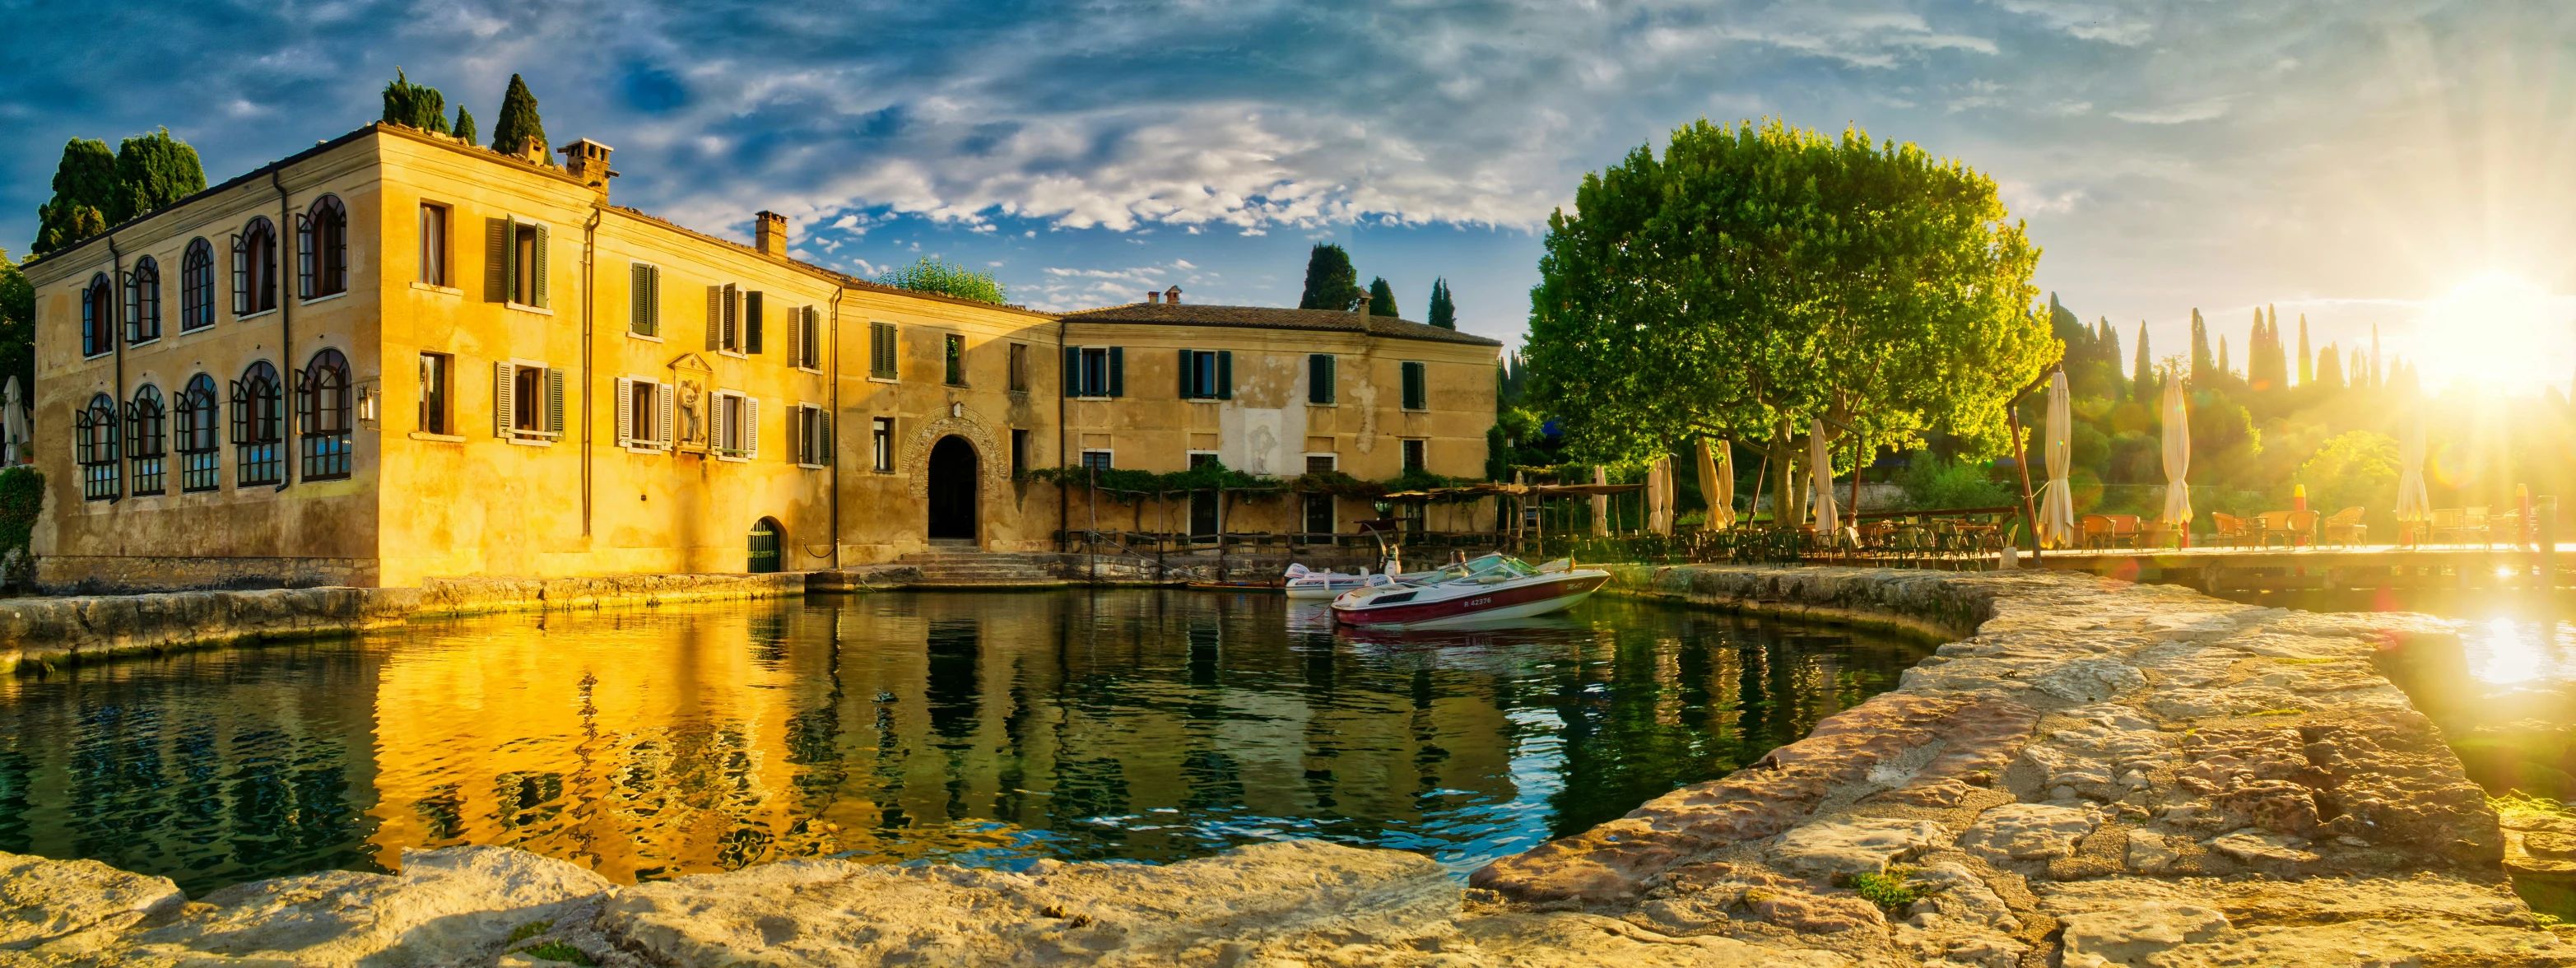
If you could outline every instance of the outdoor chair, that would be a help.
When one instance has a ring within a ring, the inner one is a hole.
[[[2365,543],[2367,527],[2363,522],[2364,508],[2352,505],[2322,520],[2323,541],[2343,545],[2356,545]]]
[[[2253,540],[2252,522],[2224,513],[2212,512],[2214,531],[2210,543],[2215,546],[2242,546]]]
[[[2109,547],[2111,543],[2112,527],[2111,520],[2106,515],[2088,514],[2079,518],[2080,537],[2079,545],[2084,548],[2102,548]]]
[[[2111,525],[2110,539],[2114,547],[2137,548],[2145,530],[2139,515],[2108,515]]]
[[[2465,517],[2463,509],[2435,509],[2432,513],[2429,529],[2429,543],[2436,544],[2464,543]]]
[[[2261,547],[2269,547],[2272,540],[2279,538],[2286,547],[2294,548],[2303,542],[2312,542],[2318,515],[2313,511],[2275,511],[2257,515],[2260,531],[2258,542]]]
[[[2459,542],[2465,544],[2474,542],[2492,548],[2494,532],[2488,506],[2470,506],[2462,509]]]

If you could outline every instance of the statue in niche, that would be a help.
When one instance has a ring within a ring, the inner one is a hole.
[[[703,395],[701,388],[695,380],[682,380],[678,391],[677,414],[679,421],[679,439],[685,445],[701,446],[706,442],[704,417],[700,407]]]

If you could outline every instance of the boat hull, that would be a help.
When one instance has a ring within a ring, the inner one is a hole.
[[[1525,583],[1483,594],[1471,593],[1427,601],[1412,601],[1383,605],[1347,606],[1337,601],[1332,607],[1336,620],[1344,624],[1373,628],[1438,628],[1464,626],[1543,615],[1568,608],[1583,601],[1607,583],[1607,574],[1569,575],[1544,581]]]

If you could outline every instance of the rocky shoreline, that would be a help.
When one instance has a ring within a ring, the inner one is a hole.
[[[0,854],[0,965],[598,965],[1135,964],[1290,966],[1897,966],[2007,968],[2224,965],[2576,965],[2576,946],[2544,929],[2504,878],[2508,836],[2439,733],[2372,664],[2382,651],[2447,645],[2450,626],[2425,616],[2301,614],[2072,574],[1695,567],[1620,569],[1623,590],[1719,607],[1891,624],[1960,638],[1907,673],[1901,686],[1822,721],[1811,735],[1726,778],[1675,790],[1621,819],[1491,864],[1461,886],[1419,855],[1304,842],[1267,844],[1169,866],[1043,863],[1019,872],[798,860],[633,886],[614,886],[573,865],[498,847],[406,852],[400,875],[330,872],[238,885],[188,901],[167,881],[97,865]]]

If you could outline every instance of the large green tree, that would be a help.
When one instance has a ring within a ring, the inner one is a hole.
[[[528,152],[533,147],[541,153],[548,143],[538,111],[538,103],[520,76],[514,73],[506,89],[503,103],[498,114],[490,147],[503,154],[518,155]]]
[[[22,390],[33,390],[33,336],[34,294],[32,285],[5,249],[0,249],[0,380],[15,376]]]
[[[1529,344],[1533,398],[1566,431],[1579,459],[1625,462],[1669,454],[1700,434],[1769,441],[1774,494],[1788,494],[1789,466],[1814,417],[1861,430],[1875,446],[1912,445],[1926,430],[1951,434],[1972,454],[2010,451],[2004,404],[2059,354],[2030,281],[2039,253],[2004,209],[1992,180],[1956,161],[1934,158],[1911,144],[1875,141],[1855,127],[1836,139],[1774,121],[1718,126],[1703,120],[1677,130],[1662,157],[1645,146],[1578,186],[1575,211],[1552,214],[1533,297]]]
[[[40,256],[105,231],[110,222],[107,216],[116,206],[117,161],[103,141],[74,138],[67,142],[52,181],[53,197],[39,207],[38,235],[29,249]]]
[[[1363,294],[1356,281],[1356,273],[1346,251],[1336,244],[1318,243],[1312,248],[1304,282],[1304,288],[1298,308],[1348,311],[1354,308]]]
[[[154,211],[204,190],[207,184],[200,159],[194,148],[173,138],[165,127],[157,131],[123,139],[116,157],[117,181],[114,198],[116,208],[109,214],[109,224],[116,224]]]
[[[1374,278],[1369,288],[1369,311],[1372,316],[1400,317],[1400,309],[1396,302],[1392,287],[1384,278]]]
[[[402,69],[398,67],[396,80],[389,82],[382,92],[383,104],[382,121],[442,134],[451,130],[446,118],[443,94],[434,88],[409,82]]]
[[[1444,277],[1435,280],[1425,321],[1429,325],[1452,330],[1456,330],[1455,308],[1451,290],[1446,284]]]
[[[457,107],[457,116],[451,130],[454,137],[470,145],[476,140],[477,132],[475,119],[463,105]]]

